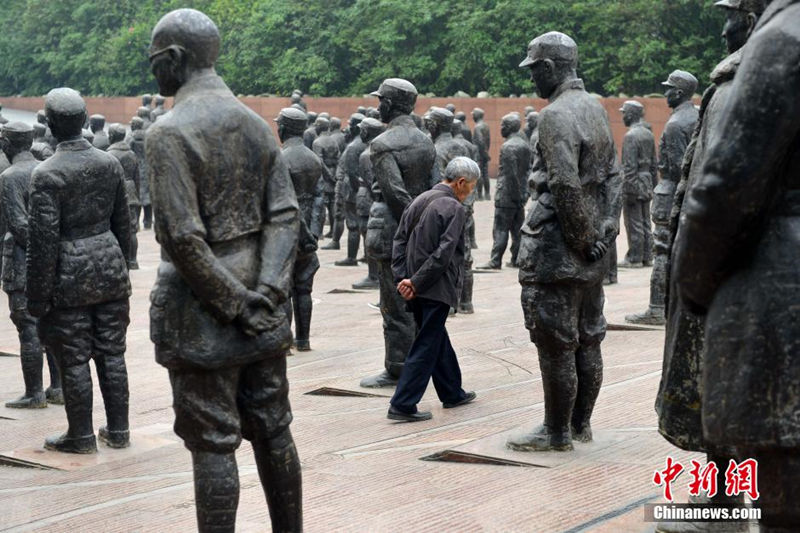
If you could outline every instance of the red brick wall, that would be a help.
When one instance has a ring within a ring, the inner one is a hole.
[[[546,105],[547,100],[522,98],[428,98],[420,97],[415,110],[421,115],[431,106],[442,106],[451,102],[459,109],[467,113],[469,127],[474,127],[469,113],[475,106],[485,110],[485,119],[491,129],[492,139],[490,173],[496,175],[502,137],[500,135],[500,121],[503,116],[513,111],[522,112],[526,106],[532,105],[539,111]],[[86,98],[89,114],[99,113],[105,115],[108,124],[118,122],[127,123],[142,103],[139,97],[111,97],[107,98]],[[306,98],[309,110],[320,112],[325,111],[342,119],[344,125],[359,105],[377,106],[377,98]],[[243,97],[242,101],[266,120],[275,129],[274,120],[281,108],[289,105],[289,98]],[[657,140],[660,136],[670,113],[665,99],[639,99],[645,107],[645,118],[652,126]],[[601,101],[608,113],[615,141],[619,150],[626,130],[619,109],[625,99],[604,97]],[[43,98],[26,97],[28,98],[5,97],[0,99],[4,107],[23,110],[36,111],[43,108]],[[170,108],[172,101],[168,99],[166,108]]]

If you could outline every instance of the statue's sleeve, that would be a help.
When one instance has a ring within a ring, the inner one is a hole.
[[[206,240],[207,232],[201,217],[197,200],[198,194],[188,159],[191,148],[190,143],[184,141],[180,132],[163,128],[157,129],[163,122],[147,133],[145,153],[149,171],[151,199],[154,212],[154,223],[157,239],[184,280],[198,299],[214,311],[217,318],[224,323],[232,321],[241,311],[245,301],[246,287],[229,271],[215,257]],[[196,153],[197,160],[203,159]]]
[[[638,145],[634,136],[630,134],[626,134],[623,140],[622,153],[622,165],[625,182],[634,182],[638,177],[638,162],[639,158],[638,151]]]
[[[539,146],[548,171],[547,183],[554,200],[559,223],[567,245],[580,254],[587,254],[598,236],[587,210],[579,175],[579,159],[580,141],[573,125],[575,119],[569,120],[554,112],[544,110],[541,117]]]
[[[756,33],[746,47],[739,70],[729,91],[730,96],[718,126],[719,132],[709,147],[702,172],[688,190],[684,203],[684,213],[680,225],[682,237],[674,246],[676,277],[682,296],[701,308],[707,308],[721,283],[739,263],[735,258],[749,257],[760,236],[776,195],[785,193],[783,182],[786,156],[800,133],[800,49],[794,20],[788,16],[782,23],[775,23]]]
[[[54,177],[45,172],[39,173],[34,171],[29,199],[28,241],[26,259],[26,293],[29,303],[29,310],[33,316],[41,316],[44,305],[51,301],[55,282],[60,236],[60,205],[57,198],[59,186],[64,184],[60,179]]]
[[[20,183],[13,179],[9,174],[0,176],[2,183],[2,198],[3,214],[6,224],[6,230],[12,233],[15,242],[24,248],[27,244],[28,232],[28,212],[26,200],[24,196],[24,191]]]
[[[261,268],[258,284],[258,291],[267,296],[275,303],[281,303],[288,300],[292,285],[292,274],[298,240],[300,225],[299,211],[296,196],[286,164],[274,140],[270,139],[272,156],[267,174],[266,203],[266,222],[262,230],[261,257]]]
[[[411,195],[407,190],[398,164],[391,150],[377,144],[373,141],[371,156],[374,177],[377,181],[382,195],[390,209],[395,220],[399,220],[404,210],[412,201]]]
[[[111,231],[116,237],[124,257],[128,261],[132,260],[131,251],[131,220],[125,184],[125,172],[120,162],[115,157],[111,162],[113,177],[117,183],[115,194],[113,210],[111,216]]]

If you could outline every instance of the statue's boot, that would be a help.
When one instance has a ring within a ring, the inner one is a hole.
[[[42,366],[43,362],[42,349],[36,331],[35,322],[23,327],[20,332],[20,357],[25,389],[24,395],[5,404],[6,408],[29,409],[47,408],[47,402],[42,383]]]
[[[89,454],[97,451],[96,441],[92,425],[92,386],[90,370],[88,363],[63,368],[62,383],[68,426],[67,432],[59,436],[46,437],[44,447],[49,450],[67,453]]]
[[[57,363],[51,353],[46,350],[46,359],[48,367],[50,380],[50,386],[44,391],[49,404],[64,405],[64,400],[61,382],[61,378]]]
[[[138,260],[137,262],[138,252],[138,237],[136,232],[131,232],[130,247],[131,260],[128,263],[128,268],[131,270],[135,270],[139,269]]]
[[[297,294],[292,298],[296,325],[295,326],[295,345],[298,351],[310,351],[310,326],[313,304],[311,294],[304,293],[302,294]]]
[[[465,269],[464,277],[460,301],[458,307],[458,312],[465,314],[474,314],[474,308],[472,302],[474,277],[471,269]]]
[[[322,247],[319,249],[326,250],[339,250],[340,248],[340,244],[338,240],[330,240],[332,241]]]
[[[270,514],[272,531],[276,532],[299,533],[303,529],[302,506],[302,490],[301,467],[296,448],[289,429],[287,427],[282,433],[275,437],[267,440],[253,442],[253,448],[255,455],[260,479],[266,496]]]
[[[234,453],[226,453],[198,452],[192,452],[196,511],[198,531],[202,533],[234,533],[239,497],[239,481],[237,465]]]
[[[391,375],[388,371],[385,370],[378,375],[365,378],[360,381],[360,386],[366,388],[377,388],[392,387],[396,386],[398,379]]]
[[[663,325],[666,323],[664,311],[664,307],[656,307],[650,306],[646,312],[628,315],[625,316],[626,322],[645,325]]]
[[[532,433],[519,437],[510,439],[507,443],[507,447],[516,451],[569,451],[574,449],[570,432],[570,420],[577,393],[578,386],[575,368],[575,356],[566,351],[537,345],[545,402],[545,417],[544,424],[536,428]]]
[[[107,421],[107,425],[100,428],[98,436],[103,443],[112,448],[124,448],[130,446],[129,422],[128,418],[129,412],[129,393],[127,372],[123,353],[102,358],[95,358],[100,387],[104,402]]]
[[[581,347],[576,351],[576,371],[578,378],[578,386],[570,424],[572,437],[575,440],[586,443],[592,441],[592,431],[590,423],[591,415],[601,388],[603,376],[603,366],[600,345],[599,343]]]
[[[348,238],[347,247],[348,245],[347,257],[334,263],[337,266],[358,266],[357,255],[360,242],[360,233],[351,231],[348,234]]]
[[[368,290],[375,290],[379,289],[379,285],[377,271],[377,266],[374,260],[368,258],[367,262],[368,266],[368,276],[362,280],[351,285],[353,289]]]

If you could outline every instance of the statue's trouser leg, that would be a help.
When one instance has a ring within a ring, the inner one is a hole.
[[[650,207],[650,201],[641,201],[640,204],[643,233],[642,258],[643,262],[648,263],[652,263],[653,259],[653,248],[654,246]]]
[[[666,281],[666,271],[668,260],[669,229],[667,225],[657,224],[655,228],[654,237],[654,253],[653,270],[651,275],[650,300],[650,311],[656,313],[664,314]]]
[[[339,242],[343,234],[345,226],[345,222],[344,205],[341,198],[334,194],[333,207],[333,241]]]
[[[152,206],[149,204],[143,206],[144,216],[143,220],[143,224],[145,229],[149,229],[152,225],[153,219],[153,215]]]
[[[493,233],[493,244],[490,257],[490,262],[493,266],[498,267],[502,266],[502,257],[508,245],[509,234],[514,216],[513,209],[495,206]]]
[[[572,427],[579,431],[589,426],[591,417],[603,380],[603,364],[601,352],[601,343],[605,336],[606,330],[606,322],[603,315],[604,295],[602,283],[589,286],[581,286],[580,291],[580,302],[578,322],[579,346],[575,354],[576,369],[578,381],[578,387],[571,420]]]
[[[320,266],[317,254],[313,252],[309,254],[298,255],[295,263],[294,280],[294,285],[292,297],[293,307],[296,322],[295,329],[295,339],[298,341],[308,341],[309,337],[312,309],[312,295],[314,277]]]
[[[334,193],[325,191],[324,194],[324,201],[328,216],[329,230],[332,236],[335,229],[335,200]]]
[[[346,203],[345,206],[345,221],[348,232],[347,257],[354,260],[357,259],[357,256],[360,244],[361,236],[359,229],[359,222],[355,204]]]
[[[378,268],[377,261],[373,259],[368,257],[367,259],[368,269],[368,278],[378,281]]]
[[[287,318],[290,327],[292,326],[293,318],[293,309],[295,297],[294,299],[294,292],[291,297],[283,304],[283,310]]]
[[[52,354],[49,350],[45,350],[49,373],[50,381],[50,389],[61,389],[62,386],[60,372],[56,361]]]
[[[530,332],[530,336],[537,348],[543,386],[545,403],[545,425],[551,433],[568,433],[578,390],[578,378],[576,366],[576,353],[580,346],[578,326],[581,309],[581,289],[573,285],[552,283],[554,284],[527,284],[522,287],[521,300],[525,318],[525,326]]]
[[[477,192],[479,198],[485,198],[486,200],[490,199],[490,184],[488,166],[488,160],[482,158],[479,163],[481,175],[478,181]]]
[[[461,295],[459,304],[461,308],[468,309],[472,308],[473,287],[474,283],[474,276],[472,270],[473,260],[468,239],[465,247],[464,270],[464,276]]]
[[[800,448],[776,448],[765,449],[738,449],[740,461],[751,457],[758,461],[758,475],[760,499],[754,504],[761,508],[761,519],[759,525],[761,533],[787,533],[800,531],[800,463]],[[724,472],[727,464],[717,466]]]
[[[92,307],[71,307],[69,308],[55,308],[39,319],[39,328],[40,338],[54,358],[60,372],[63,396],[68,425],[67,436],[75,439],[93,437],[92,409],[93,401],[93,392],[89,361],[96,348],[95,327]],[[124,352],[124,330],[122,336]]]
[[[196,451],[192,452],[196,510],[198,529],[199,533],[231,533],[235,531],[236,514],[239,498],[239,484],[237,464],[234,453],[217,453]]]
[[[91,308],[93,324],[93,352],[101,393],[103,397],[107,422],[107,429],[111,432],[128,432],[129,398],[128,378],[124,356],[126,347],[126,333],[129,322],[129,302],[126,298],[119,300],[96,305]]]
[[[512,212],[513,214],[510,223],[509,231],[511,236],[511,260],[513,264],[516,264],[520,245],[521,233],[521,229],[524,222],[524,206],[520,206],[519,208],[515,208]]]
[[[292,299],[296,323],[295,328],[295,338],[299,341],[309,341],[310,327],[313,306],[311,292],[294,292]]]
[[[412,314],[408,310],[405,302],[396,289],[390,261],[377,261],[380,287],[380,304],[383,321],[383,326],[385,345],[385,370],[394,377],[398,379],[401,374],[404,362],[416,334],[416,326]]]
[[[266,497],[270,511],[272,531],[279,532],[302,532],[302,488],[301,467],[297,451],[290,431],[288,427],[279,434],[266,440],[254,440],[253,447],[257,462],[259,474]]]
[[[632,196],[626,196],[623,206],[623,217],[627,235],[628,247],[628,251],[626,255],[626,261],[630,263],[641,263],[644,259],[645,242],[644,237],[644,220],[642,220],[642,202],[638,201]]]
[[[470,212],[469,215],[467,225],[467,236],[469,240],[468,247],[472,248],[476,247],[476,242],[477,244],[475,230],[474,212]]]
[[[137,262],[138,252],[138,219],[135,219],[135,206],[130,206],[131,220],[131,235],[130,250],[131,262]]]
[[[609,282],[616,283],[618,276],[618,258],[616,238],[612,243],[611,243],[604,259],[607,263],[608,267],[606,278]]]
[[[8,296],[11,319],[17,330],[20,343],[20,356],[26,397],[32,397],[42,392],[43,388],[42,380],[43,366],[42,348],[37,329],[37,320],[27,312],[27,300],[23,291],[11,291]]]

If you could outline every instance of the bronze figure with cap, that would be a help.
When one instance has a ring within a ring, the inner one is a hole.
[[[379,284],[377,260],[370,255],[367,250],[366,239],[370,212],[374,199],[373,195],[374,177],[372,169],[370,142],[384,131],[384,126],[379,120],[372,118],[364,118],[359,124],[359,134],[366,147],[359,157],[359,185],[357,193],[357,211],[359,219],[359,231],[364,242],[365,254],[369,272],[365,278],[353,284],[351,288],[365,290],[374,290],[379,289]]]
[[[477,146],[479,155],[478,162],[481,169],[481,177],[477,187],[476,200],[490,200],[490,187],[488,166],[490,159],[491,135],[489,126],[484,119],[485,113],[483,109],[475,107],[472,111],[472,116],[475,126],[473,136],[475,145]]]
[[[523,451],[573,450],[573,439],[583,442],[592,441],[591,416],[602,382],[601,342],[605,335],[603,279],[607,270],[606,253],[616,237],[621,207],[621,181],[614,143],[607,115],[600,103],[585,91],[583,81],[577,77],[578,49],[575,41],[563,33],[551,32],[535,38],[528,47],[528,56],[520,66],[529,68],[538,93],[551,102],[540,114],[537,168],[533,170],[542,178],[537,186],[539,195],[529,212],[523,227],[518,260],[522,307],[532,342],[536,343],[544,390],[544,423],[526,435],[510,439],[507,444],[511,449]]]
[[[203,13],[190,9],[180,9],[163,16],[152,31],[149,59],[162,96],[174,96],[174,107],[149,128],[145,143],[156,215],[154,229],[162,250],[162,260],[151,296],[151,338],[155,344],[157,362],[168,369],[173,393],[176,431],[192,454],[198,527],[201,532],[234,532],[239,495],[239,481],[235,453],[243,437],[251,442],[274,531],[302,531],[301,467],[289,426],[292,420],[286,374],[286,354],[291,344],[291,331],[283,308],[292,291],[292,275],[300,225],[296,195],[281,152],[268,124],[235,97],[214,68],[222,41],[216,25]]]

